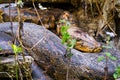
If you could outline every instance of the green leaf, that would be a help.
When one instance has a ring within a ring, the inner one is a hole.
[[[66,37],[67,40],[70,39],[70,35],[67,33],[66,33],[62,36]]]
[[[64,33],[64,35],[62,37],[62,44],[68,43],[67,42],[70,38],[71,37],[68,33]]]
[[[74,55],[72,53],[68,53],[66,56],[69,58],[70,58]]]
[[[103,60],[105,60],[104,56],[100,56],[99,58],[98,56],[98,62],[99,62]]]
[[[0,52],[2,50],[1,46],[0,48]]]
[[[115,61],[116,60],[118,59],[114,56],[111,56],[110,59]]]
[[[15,54],[20,53],[22,52],[22,48],[17,46],[13,44],[12,43],[12,48]]]
[[[67,31],[69,27],[67,26],[63,26],[62,25],[61,30],[62,35],[67,32]]]
[[[62,38],[62,44],[65,44],[66,42],[66,40]]]
[[[120,64],[115,70],[116,72],[120,74]]]
[[[111,56],[112,55],[108,52],[105,52],[106,56],[110,58]]]
[[[118,79],[116,78],[118,77],[116,73],[113,74],[114,79]]]
[[[67,21],[63,20],[59,20],[59,22],[61,22],[65,23]]]
[[[69,41],[71,42],[68,44],[69,48],[73,48],[75,46],[76,42],[76,41],[77,40],[73,39]]]
[[[120,78],[120,66],[118,66],[117,68],[116,66],[115,73],[113,75],[114,78],[116,79]]]
[[[116,57],[111,55],[109,52],[105,52],[106,56],[110,58],[112,60],[117,60],[117,58]]]
[[[23,4],[22,0],[18,0],[17,5],[22,8],[23,6]]]
[[[102,46],[104,48],[106,48],[109,49],[113,47],[109,46]]]

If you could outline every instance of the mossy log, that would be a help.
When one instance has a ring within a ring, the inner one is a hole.
[[[40,26],[35,24],[29,23],[24,23],[23,27],[24,31],[22,37],[23,43],[25,46],[30,48],[33,47],[33,49],[31,50],[27,50],[31,53],[30,54],[36,61],[39,65],[40,66],[45,69],[47,73],[55,79],[58,80],[65,80],[66,76],[67,66],[68,68],[68,62],[69,64],[69,76],[68,78],[73,80],[74,79],[78,80],[82,78],[80,77],[84,77],[89,80],[93,80],[95,79],[99,80],[103,79],[104,76],[105,60],[102,61],[98,63],[97,59],[98,59],[99,56],[105,56],[103,52],[97,54],[87,53],[83,53],[76,50],[72,49],[73,56],[71,57],[71,61],[69,63],[68,61],[65,56],[66,51],[66,47],[61,44],[61,41],[56,35]],[[112,80],[113,78],[112,74],[114,73],[114,70],[117,65],[119,65],[120,59],[120,53],[112,48],[112,49],[107,50],[111,52],[111,54],[117,57],[117,59],[116,61],[108,60],[108,76],[109,80]],[[11,32],[10,27],[10,23],[8,22],[6,23],[1,23],[0,26],[0,32],[3,32],[7,34],[9,33],[10,34]],[[15,35],[18,27],[18,23],[13,23],[13,29]],[[37,45],[35,44],[38,43]]]

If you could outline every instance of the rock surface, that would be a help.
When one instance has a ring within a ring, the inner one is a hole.
[[[15,61],[15,57],[14,53],[15,54],[11,48],[10,42],[13,40],[12,36],[8,35],[10,33],[7,33],[7,34],[1,31],[0,34],[0,80],[6,80],[15,78],[16,74],[15,69],[16,68]],[[26,75],[27,77],[28,75],[26,71],[27,69],[31,70],[32,74],[31,73],[33,80],[39,79],[42,80],[53,80],[46,74],[42,72],[44,72],[40,67],[39,68],[37,64],[34,64],[36,63],[32,61],[35,60],[30,56],[26,55],[28,56],[25,56],[25,60],[24,62],[23,57],[22,55],[18,55],[18,59],[20,63],[19,66],[22,71],[22,74],[25,80]],[[29,68],[25,68],[26,64],[30,67]],[[23,67],[24,65],[24,69]]]
[[[3,57],[2,55],[0,58],[0,66],[1,64],[0,69],[0,79],[3,78],[11,78],[9,77],[15,78],[16,74],[15,69],[16,67],[15,62],[14,55],[10,55],[10,56],[5,57],[7,56]],[[26,74],[25,70],[28,70],[26,69],[24,69],[23,66],[25,66],[25,63],[28,63],[28,66],[30,67],[31,62],[29,62],[29,61],[24,63],[23,58],[22,56],[18,56],[18,60],[20,61],[19,67],[22,71],[22,75],[25,75],[23,77],[29,76],[30,75]],[[25,59],[27,59],[27,57],[32,58],[31,56],[26,56]],[[30,68],[27,68],[29,69],[30,71]],[[21,66],[23,67],[20,67]]]
[[[23,28],[24,28],[24,32],[22,36],[23,42],[24,45],[30,48],[33,47],[33,49],[31,50],[27,50],[29,51],[31,56],[36,60],[39,65],[40,66],[45,69],[47,73],[55,79],[58,80],[65,80],[67,67],[68,62],[64,55],[65,55],[66,48],[61,43],[60,39],[54,34],[40,26],[35,24],[29,23],[24,23]],[[104,53],[105,52],[104,50],[100,53],[96,54],[90,53],[83,53],[79,51],[72,49],[73,57],[72,55],[71,62],[69,62],[69,78],[73,80],[74,79],[78,80],[82,78],[80,77],[84,77],[88,80],[92,80],[96,79],[99,80],[103,79],[104,75],[105,60],[98,62],[97,60],[99,56],[105,56]],[[120,61],[120,55],[119,51],[115,51],[115,50],[116,49],[112,48],[107,51],[110,51],[112,55],[113,55],[118,58],[117,59],[116,61],[108,60],[108,66],[109,80],[111,80],[113,79],[112,75],[114,72],[115,67],[119,65]],[[9,33],[10,33],[10,24],[9,22],[7,23],[1,23],[0,26],[0,32]],[[13,29],[15,35],[18,25],[18,23],[13,23]],[[38,41],[39,43],[36,45],[35,45]],[[33,46],[34,45],[34,48]]]
[[[63,22],[60,21],[64,21],[67,22],[71,25],[68,26],[71,27],[67,30],[69,34],[69,36],[70,34],[72,38],[76,39],[77,43],[76,41],[75,49],[79,50],[83,52],[92,52],[90,53],[100,52],[102,50],[101,45],[101,44],[94,39],[93,36],[89,35],[86,31],[85,33],[81,28],[77,28],[79,27],[78,24],[76,17],[71,13],[68,11],[64,11],[61,9],[55,8],[46,10],[42,10],[38,9],[38,12],[41,18],[39,19],[34,9],[30,8],[22,8],[21,10],[20,8],[21,20],[22,22],[26,22],[35,23],[39,25],[43,25],[45,28],[49,29],[55,33],[59,36],[60,36],[61,30],[60,30],[62,26],[64,26]],[[0,9],[0,16],[1,14],[0,19],[1,17],[0,22],[8,22],[10,21],[9,8],[9,4],[8,7],[4,7]],[[11,7],[11,13],[12,11],[11,17],[13,22],[19,21],[18,20],[18,16],[16,7]],[[41,22],[39,21],[40,19],[41,21]]]
[[[7,78],[15,78],[16,74],[15,69],[16,68],[15,61],[15,56],[11,48],[11,45],[9,43],[12,39],[12,37],[8,35],[3,32],[0,32],[0,48],[3,50],[0,50],[0,66],[1,64],[0,69],[0,79]],[[23,57],[20,55],[18,55],[18,59],[20,63],[19,66],[22,65],[20,66],[25,66],[25,63],[27,63],[30,68],[30,66],[33,60],[31,59],[34,59],[30,56],[25,56],[25,60],[26,60],[24,63]],[[25,69],[21,67],[19,68],[24,71],[22,73],[24,76],[23,77],[29,76],[25,73]],[[30,69],[29,67],[28,69]]]

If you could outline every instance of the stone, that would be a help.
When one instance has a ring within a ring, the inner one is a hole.
[[[105,49],[101,52],[98,54],[90,53],[85,53],[78,51],[74,49],[71,50],[71,51],[73,55],[70,61],[65,57],[66,51],[66,47],[61,44],[61,41],[56,35],[49,31],[45,29],[41,26],[31,23],[24,23],[23,28],[24,28],[24,32],[22,36],[23,43],[28,49],[29,54],[31,55],[40,67],[44,68],[47,73],[52,77],[57,80],[65,80],[66,78],[66,74],[68,63],[69,65],[69,78],[73,79],[73,78],[77,80],[78,79],[82,79],[84,76],[84,78],[89,80],[90,79],[94,80],[95,79],[99,80],[103,79],[104,75],[104,70],[106,63],[105,65],[105,60],[98,62],[98,57],[102,56],[106,56],[105,55],[104,53],[106,52]],[[113,48],[110,49],[109,48],[107,52],[109,52],[118,59],[114,61],[113,61],[110,59],[108,59],[108,78],[109,80],[113,80],[113,76],[112,76],[115,70],[116,66],[118,66],[120,61],[120,55],[119,51],[118,51]],[[6,23],[1,23],[0,26],[0,32],[10,33],[10,27],[9,29],[10,23],[8,22]],[[18,23],[13,23],[13,29],[15,35],[18,27]],[[112,41],[110,44],[114,47]]]

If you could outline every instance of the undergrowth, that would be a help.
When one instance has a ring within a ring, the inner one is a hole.
[[[67,31],[70,27],[70,23],[67,21],[63,20],[59,21],[65,25],[61,26],[61,32],[60,30],[62,37],[62,45],[63,43],[66,47],[67,45],[65,56],[66,57],[68,61],[67,70],[66,76],[66,80],[69,80],[69,74],[68,76],[69,72],[70,61],[70,57],[71,58],[73,54],[71,53],[71,49],[75,46],[76,42],[76,40],[71,37]]]
[[[106,39],[106,45],[101,46],[107,50],[103,53],[106,55],[98,57],[98,62],[103,61],[101,60],[105,60],[105,65],[104,69],[105,73],[104,80],[108,80],[108,68],[109,68],[108,64],[108,60],[113,60],[113,61],[117,60],[117,58],[111,54],[108,50],[109,49],[113,47],[110,45],[110,36],[107,36]],[[114,74],[113,73],[113,75],[114,75]]]

